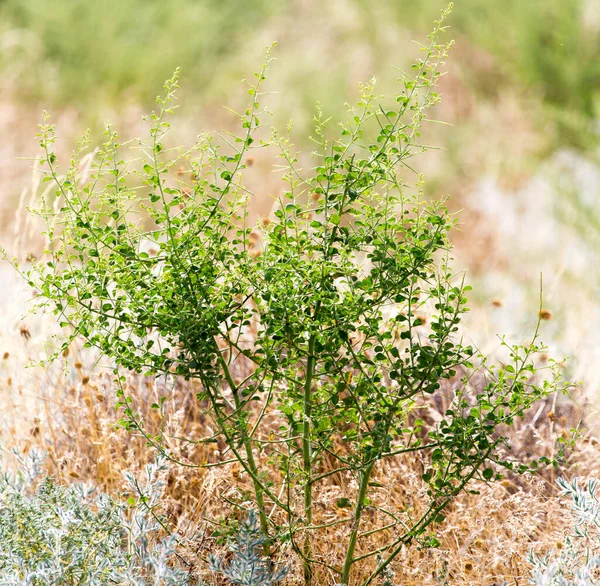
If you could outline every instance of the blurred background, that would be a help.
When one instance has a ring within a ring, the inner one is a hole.
[[[459,213],[460,228],[454,232],[456,270],[468,270],[473,309],[466,323],[466,335],[489,352],[498,344],[497,333],[521,342],[532,335],[539,313],[540,272],[543,276],[543,337],[555,357],[570,356],[567,375],[583,381],[593,395],[598,393],[600,352],[600,275],[598,269],[600,245],[600,0],[456,0],[447,36],[456,40],[441,87],[443,101],[434,115],[452,126],[432,125],[427,129],[428,142],[443,147],[421,158],[419,170],[425,172],[428,196],[450,195],[451,208]],[[164,80],[181,66],[182,86],[173,132],[179,142],[191,141],[198,132],[232,127],[235,120],[223,105],[236,109],[247,97],[240,79],[260,67],[266,45],[278,41],[268,83],[275,124],[282,128],[293,118],[293,140],[300,150],[310,151],[308,136],[317,100],[334,120],[343,114],[343,103],[356,100],[358,83],[376,76],[382,93],[393,93],[398,68],[408,67],[419,51],[413,40],[424,41],[446,0],[227,0],[96,0],[0,0],[0,196],[2,240],[7,243],[20,230],[15,211],[32,197],[32,158],[39,153],[35,136],[42,111],[47,109],[58,128],[58,152],[67,157],[86,127],[100,140],[105,120],[112,121],[124,139],[143,134],[142,114],[150,110]],[[268,210],[269,197],[282,188],[271,171],[272,161],[266,156],[251,170],[260,214]],[[19,298],[3,271],[2,299]]]

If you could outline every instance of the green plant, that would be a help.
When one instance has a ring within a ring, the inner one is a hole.
[[[234,541],[229,548],[233,556],[232,560],[228,563],[216,556],[210,556],[209,561],[212,570],[224,576],[233,584],[241,586],[273,586],[284,578],[287,572],[285,567],[275,571],[271,566],[271,562],[262,558],[261,553],[265,544],[265,537],[258,525],[255,512],[250,510],[247,520],[242,523]]]
[[[528,559],[532,566],[529,582],[537,586],[595,586],[599,584],[598,573],[600,566],[600,500],[597,494],[598,480],[593,478],[588,481],[586,486],[581,486],[576,479],[570,483],[560,477],[557,481],[563,496],[571,497],[571,512],[573,519],[572,531],[565,539],[560,550],[543,556],[530,552]]]
[[[40,213],[47,223],[48,257],[24,270],[41,307],[51,307],[69,334],[58,354],[78,337],[111,360],[123,412],[120,425],[145,436],[149,444],[171,459],[168,434],[148,434],[127,390],[125,370],[153,376],[195,378],[211,426],[204,437],[187,438],[191,443],[225,441],[227,457],[217,464],[239,463],[250,479],[267,556],[272,543],[289,544],[303,562],[305,583],[310,584],[319,566],[324,566],[347,585],[356,562],[375,561],[360,582],[365,586],[386,571],[403,547],[418,541],[423,547],[436,546],[435,526],[444,520],[443,510],[474,480],[497,480],[502,468],[521,473],[552,462],[547,458],[525,464],[512,460],[506,431],[535,401],[560,388],[556,365],[548,364],[549,377],[536,376],[537,330],[530,344],[513,347],[503,342],[509,358],[503,367],[489,366],[457,337],[461,316],[467,309],[464,283],[456,280],[449,267],[449,231],[453,223],[443,203],[424,199],[422,178],[412,169],[412,157],[428,149],[420,140],[428,109],[440,100],[435,88],[449,45],[439,43],[447,10],[437,24],[411,74],[400,74],[400,90],[391,103],[380,103],[373,81],[361,87],[360,101],[351,107],[336,139],[331,137],[322,111],[315,116],[315,167],[308,173],[301,169],[289,138],[267,133],[260,101],[268,62],[249,85],[250,105],[240,116],[242,134],[217,137],[202,135],[190,149],[169,148],[167,135],[177,87],[177,75],[166,83],[166,97],[157,99],[158,110],[149,117],[151,139],[134,143],[139,160],[127,160],[117,134],[109,127],[105,144],[97,151],[89,178],[78,167],[88,140],[84,139],[63,175],[53,152],[54,128],[46,123],[41,127],[42,169],[55,187],[55,200],[44,201]],[[422,479],[429,499],[424,511],[386,511],[384,504],[373,501],[372,471],[386,459],[410,455],[424,459]],[[287,190],[278,201],[272,219],[247,227],[247,205],[251,196],[242,180],[249,151],[275,145],[279,147]],[[319,524],[313,501],[314,488],[336,474],[346,474],[358,485],[340,501],[351,506],[350,516]],[[336,525],[345,527],[345,553],[338,563],[315,555],[310,540],[315,531]],[[390,516],[387,525],[360,532],[368,507],[377,507]],[[430,396],[445,406],[441,420],[434,424],[418,416]],[[174,172],[181,168],[193,178],[188,185]],[[485,371],[483,382],[474,386],[472,376]],[[161,414],[166,408],[162,400],[153,406]]]
[[[0,478],[0,584],[8,586],[20,585],[43,586],[50,584],[65,586],[124,584],[142,586],[152,584],[156,586],[182,586],[189,583],[188,573],[176,566],[174,554],[175,540],[171,537],[157,540],[157,531],[160,527],[145,507],[130,509],[89,486],[77,485],[68,488],[57,484],[50,478],[40,479],[40,458],[32,453],[17,474],[4,472]],[[155,496],[160,487],[155,477],[163,464],[149,465],[147,482],[143,484],[145,492]]]

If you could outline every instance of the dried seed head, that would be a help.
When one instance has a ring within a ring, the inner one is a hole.
[[[312,196],[312,200],[315,204],[318,203],[321,197],[321,195],[317,193],[313,193]]]
[[[8,359],[10,355],[9,352],[4,352],[3,357],[4,360]]]
[[[21,324],[19,328],[20,335],[26,340],[28,340],[31,338],[31,334],[26,324]]]
[[[473,568],[473,564],[470,562],[466,562],[464,566],[464,568],[465,572],[469,573],[472,572]]]
[[[251,244],[252,244],[256,243],[260,241],[260,234],[254,231],[253,231],[248,235],[248,239]]]
[[[256,160],[255,157],[251,156],[248,156],[245,161],[246,166],[248,167],[252,167],[254,164]]]
[[[547,417],[548,419],[552,421],[556,420],[556,415],[554,411],[552,410],[548,412]]]
[[[8,377],[7,381],[7,385],[10,386],[12,386],[12,377]]]
[[[493,298],[491,302],[492,306],[497,307],[503,307],[504,303],[500,298]]]
[[[265,217],[260,219],[260,225],[265,228],[269,226],[271,224],[271,220],[268,218]]]
[[[76,479],[80,478],[80,476],[77,472],[73,471],[70,471],[69,474],[69,476]]]
[[[62,355],[63,357],[67,357],[69,354],[69,349],[70,348],[66,347],[63,350]]]
[[[84,376],[82,379],[82,383],[83,385],[87,385],[88,384],[90,379],[89,376]]]
[[[539,312],[539,317],[544,320],[548,320],[552,319],[553,315],[551,310],[547,309],[541,309],[540,314]]]
[[[184,166],[182,165],[180,165],[177,170],[177,175],[184,175],[186,172],[186,170]]]
[[[82,367],[82,363],[78,361],[74,363],[74,368],[78,370],[80,370]]]
[[[519,487],[514,483],[511,481],[507,479],[503,479],[500,483],[506,490],[509,494],[514,494],[519,491]]]

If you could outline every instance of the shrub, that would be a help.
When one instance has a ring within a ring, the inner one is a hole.
[[[600,500],[597,494],[598,480],[593,478],[588,481],[586,486],[581,486],[576,478],[570,483],[561,478],[556,480],[564,496],[571,496],[571,514],[573,518],[572,532],[565,538],[560,550],[552,552],[544,556],[530,552],[529,561],[533,567],[530,582],[536,586],[597,586],[600,582]]]
[[[167,136],[178,80],[174,75],[150,118],[150,140],[134,143],[140,160],[128,161],[117,134],[108,126],[106,142],[95,154],[90,177],[78,165],[88,139],[83,140],[65,173],[60,174],[53,151],[54,127],[45,123],[39,135],[45,180],[55,184],[55,200],[44,201],[40,213],[47,223],[48,255],[25,272],[41,307],[50,306],[69,335],[57,355],[80,337],[111,361],[123,414],[119,425],[145,436],[149,444],[169,458],[171,437],[163,432],[148,434],[124,383],[127,371],[171,379],[182,377],[198,382],[197,399],[207,412],[206,436],[183,439],[192,443],[225,443],[223,466],[235,460],[251,480],[253,495],[232,504],[245,508],[250,498],[256,507],[267,556],[272,544],[291,547],[303,564],[307,585],[321,566],[347,585],[356,562],[372,562],[361,583],[366,586],[385,571],[404,546],[418,542],[424,547],[436,545],[435,526],[444,520],[443,510],[474,480],[500,479],[502,468],[521,473],[552,462],[544,457],[524,465],[510,457],[507,430],[537,400],[560,388],[557,364],[547,363],[548,377],[537,376],[533,361],[540,350],[537,329],[530,343],[514,347],[503,341],[509,359],[503,367],[490,366],[457,336],[461,317],[467,309],[466,286],[449,269],[449,232],[454,222],[442,201],[427,201],[411,158],[428,149],[420,137],[428,109],[440,101],[435,87],[450,45],[440,43],[445,11],[411,73],[400,75],[400,90],[391,102],[379,102],[374,81],[362,86],[357,106],[351,106],[336,138],[331,138],[323,112],[315,116],[315,168],[304,172],[288,137],[266,132],[261,97],[270,56],[249,85],[250,105],[240,116],[241,135],[218,137],[203,134],[191,148],[169,148]],[[383,462],[403,455],[422,459],[422,490],[429,502],[422,511],[386,511],[384,503],[373,502],[372,471]],[[251,160],[248,153],[270,146],[279,147],[287,189],[278,199],[272,218],[247,226],[247,207],[252,195],[243,183],[243,171]],[[321,524],[315,521],[314,488],[335,474],[349,476],[355,485],[338,503],[352,512]],[[333,561],[312,552],[311,534],[332,526],[346,528],[342,555]],[[361,533],[361,523],[371,506],[387,512],[389,523]],[[444,406],[438,422],[419,415],[429,400]],[[162,415],[167,407],[160,400],[153,407]],[[471,384],[476,374],[483,383]]]
[[[141,481],[130,474],[125,475],[132,496],[125,505],[87,485],[59,486],[50,477],[41,478],[42,458],[34,452],[21,461],[21,470],[16,474],[5,471],[0,478],[0,585],[84,585],[120,584],[132,586],[183,586],[194,583],[188,572],[181,569],[175,553],[178,538],[173,535],[160,539],[163,523],[155,513],[164,486],[159,476],[167,468],[163,457],[145,467],[145,478]],[[259,551],[265,540],[257,524],[255,512],[250,511],[247,520],[243,521],[230,549],[231,560],[227,563],[213,555],[209,560],[211,569],[231,583],[243,586],[273,586],[285,576],[286,568],[275,570],[262,558]]]
[[[230,583],[241,586],[272,586],[282,580],[288,571],[285,567],[275,571],[271,566],[270,561],[263,559],[262,554],[265,543],[265,537],[261,531],[254,511],[250,511],[247,520],[242,523],[234,542],[230,545],[230,551],[233,555],[233,559],[228,563],[216,556],[210,556],[209,561],[212,570],[226,577]]]
[[[65,586],[115,584],[169,586],[182,586],[189,583],[188,573],[173,564],[175,541],[173,537],[157,539],[159,526],[146,505],[131,510],[90,486],[76,485],[69,487],[60,486],[49,478],[39,479],[37,466],[32,474],[25,469],[18,474],[4,473],[0,478],[0,584],[8,586],[20,585],[43,586],[49,584]],[[146,499],[156,499],[159,495],[160,485],[155,478],[162,465],[158,463],[147,466],[147,480],[141,486],[137,481],[131,486],[132,490],[142,488]]]

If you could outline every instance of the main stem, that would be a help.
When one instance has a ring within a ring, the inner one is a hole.
[[[359,491],[355,508],[353,522],[341,577],[341,584],[348,586],[349,575],[354,560],[354,554],[358,538],[360,523],[367,495],[368,485],[375,462],[374,460],[363,469],[360,478]]]
[[[311,434],[312,399],[312,389],[316,359],[315,356],[316,336],[314,333],[309,340],[308,352],[307,369],[304,388],[303,407],[303,422],[302,445],[304,483],[304,514],[306,526],[310,526],[312,522],[312,457]],[[311,553],[310,537],[307,531],[304,537],[303,552],[304,558],[303,565],[305,586],[309,586],[312,582]]]
[[[258,476],[258,469],[254,457],[250,439],[245,433],[243,441],[249,468],[252,470],[253,476],[253,482],[255,494],[259,515],[261,530],[266,539],[264,546],[264,553],[267,557],[270,555],[269,530],[268,520],[265,508],[264,495],[262,488],[256,479]]]
[[[264,496],[264,492],[258,480],[258,468],[254,457],[251,439],[248,434],[244,423],[239,431],[240,431],[249,469],[251,473],[259,516],[261,530],[266,539],[264,547],[264,553],[267,558],[270,554],[269,535],[269,525],[265,507]],[[218,350],[217,351],[218,359],[222,367],[226,379],[232,391],[235,407],[238,412],[241,408],[241,405],[236,386],[230,373],[227,364]]]

